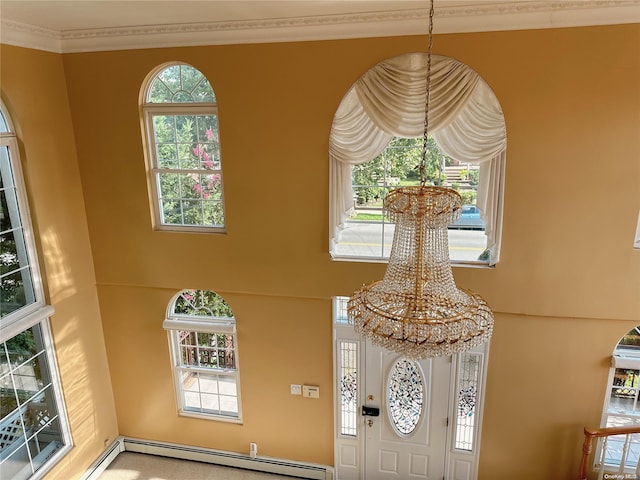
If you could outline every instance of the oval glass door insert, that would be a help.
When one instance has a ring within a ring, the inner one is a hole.
[[[387,408],[389,417],[394,428],[400,436],[408,436],[417,428],[424,409],[424,384],[419,365],[414,361],[404,358],[396,361],[390,371],[387,384]]]

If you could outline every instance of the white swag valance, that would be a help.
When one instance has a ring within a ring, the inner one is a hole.
[[[340,229],[353,208],[353,194],[351,180],[351,166],[367,162],[381,153],[393,137],[413,138],[422,136],[424,131],[425,94],[426,90],[426,53],[410,53],[380,62],[358,79],[345,95],[335,114],[330,135],[331,187],[330,234],[332,245],[336,242]],[[499,258],[503,204],[503,189],[506,152],[506,132],[504,118],[500,105],[494,93],[483,79],[467,65],[445,56],[432,55],[431,94],[429,113],[429,131],[440,147],[448,156],[463,162],[480,163],[480,169],[477,204],[485,221],[488,248],[491,253],[491,264],[497,263]]]

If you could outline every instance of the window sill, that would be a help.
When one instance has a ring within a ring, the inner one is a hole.
[[[376,257],[345,256],[330,254],[331,260],[338,262],[367,263],[375,263],[384,264],[388,263],[388,258]],[[487,262],[475,261],[458,261],[452,260],[450,262],[452,267],[475,268],[486,268],[491,269],[495,268],[495,265],[491,265]]]
[[[214,414],[209,414],[193,412],[182,410],[179,411],[179,416],[184,417],[188,417],[202,419],[206,420],[219,421],[227,423],[232,423],[241,425],[244,423],[240,417],[236,418],[216,415]]]

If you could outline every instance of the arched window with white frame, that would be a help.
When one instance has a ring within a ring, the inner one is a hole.
[[[168,331],[179,414],[183,415],[241,422],[240,387],[235,317],[228,303],[216,293],[211,291],[186,289],[176,295],[170,303],[167,316],[162,326]]]
[[[54,311],[45,301],[22,172],[16,135],[4,105],[0,102],[0,479],[30,479],[41,478],[73,447],[61,390],[49,320]]]
[[[415,168],[420,163],[424,129],[427,56],[422,53],[410,53],[384,60],[363,74],[346,93],[335,113],[329,141],[330,173],[330,250],[333,258],[353,260],[388,260],[395,226],[388,221],[382,209],[383,198],[393,187],[419,184],[420,174]],[[470,263],[494,265],[499,262],[503,206],[504,174],[506,159],[506,132],[504,116],[497,98],[487,83],[468,66],[449,57],[433,55],[431,70],[428,155],[426,165],[428,183],[457,189],[464,201],[460,219],[449,227],[449,250],[451,261],[458,264]]]
[[[152,73],[143,86],[141,104],[149,187],[155,228],[162,230],[225,232],[225,216],[218,120],[218,108],[215,93],[207,78],[193,66],[181,63],[162,65]]]
[[[611,360],[611,365],[603,411],[602,422],[602,427],[628,427],[640,424],[640,324],[631,330],[621,338],[615,347]],[[599,467],[599,459],[604,459],[605,469],[609,466],[619,467],[622,462],[625,445],[625,435],[608,437],[604,457],[602,453],[603,441],[598,444],[598,451],[595,456],[596,463]],[[625,460],[623,468],[626,473],[634,472],[640,458],[640,435],[631,435],[624,456]]]

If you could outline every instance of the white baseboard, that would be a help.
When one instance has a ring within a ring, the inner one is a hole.
[[[97,480],[99,476],[117,456],[122,451],[141,453],[194,461],[277,474],[307,479],[328,480],[334,480],[334,468],[329,466],[261,456],[253,458],[247,455],[223,451],[162,442],[150,441],[124,437],[119,437],[94,463],[81,478],[81,480]]]
[[[80,479],[81,480],[97,480],[98,478],[111,463],[124,449],[124,439],[120,436],[108,447],[98,459],[94,462]]]

